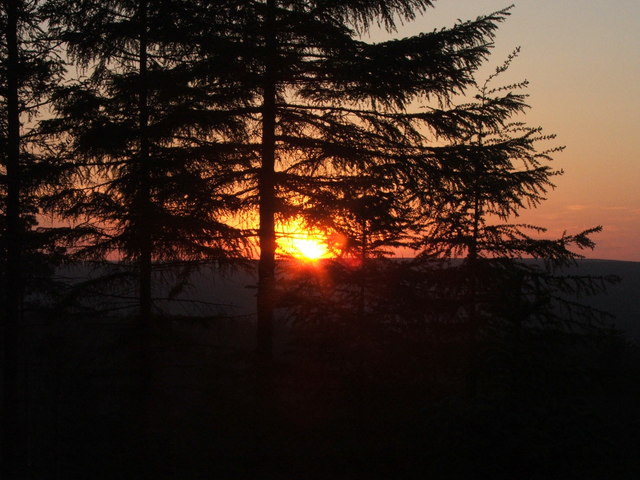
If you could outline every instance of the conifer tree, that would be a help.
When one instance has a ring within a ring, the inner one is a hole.
[[[417,195],[423,218],[419,225],[421,240],[417,243],[423,258],[464,259],[441,271],[431,290],[440,292],[450,305],[449,321],[465,324],[468,353],[468,390],[473,396],[477,389],[481,338],[491,332],[511,332],[513,342],[518,343],[524,328],[579,328],[593,325],[598,315],[589,309],[567,301],[563,296],[568,292],[580,290],[597,291],[602,285],[597,279],[575,277],[569,278],[554,273],[555,269],[571,264],[582,255],[575,250],[595,247],[590,235],[599,231],[600,227],[555,239],[541,238],[545,228],[512,222],[524,208],[536,208],[544,199],[554,177],[562,173],[549,166],[553,154],[562,151],[562,147],[539,148],[556,138],[517,120],[528,108],[525,92],[527,82],[494,87],[498,75],[506,71],[517,55],[517,49],[487,80],[478,85],[474,101],[456,107],[456,115],[466,120],[459,123],[457,137],[440,149],[445,182],[438,197]],[[572,311],[560,314],[563,305]]]
[[[429,1],[322,2],[268,0],[242,2],[237,8],[237,18],[244,19],[231,27],[228,37],[237,42],[234,49],[247,65],[245,88],[256,93],[250,104],[255,108],[254,131],[259,140],[254,153],[251,175],[247,178],[245,206],[258,209],[259,274],[257,299],[258,323],[258,353],[266,361],[270,358],[276,293],[275,283],[276,223],[305,214],[304,205],[314,204],[314,196],[322,196],[322,185],[339,185],[341,175],[357,175],[375,165],[387,164],[389,170],[416,150],[408,139],[421,138],[415,117],[403,114],[410,102],[421,95],[444,101],[471,82],[471,74],[487,53],[493,31],[506,15],[506,11],[407,39],[371,44],[358,39],[358,33],[378,22],[393,31],[397,19],[410,19],[431,5]],[[425,115],[419,121],[428,121]]]
[[[234,138],[242,134],[243,126],[224,112],[237,101],[233,93],[219,91],[210,95],[202,90],[187,67],[192,49],[191,38],[185,35],[185,19],[195,15],[195,2],[141,0],[132,2],[62,1],[50,3],[50,15],[55,20],[57,33],[81,71],[89,74],[59,89],[56,95],[57,118],[48,123],[49,128],[66,139],[69,176],[75,183],[51,199],[52,206],[65,217],[89,221],[82,224],[83,246],[75,250],[76,258],[97,259],[117,258],[131,267],[124,271],[136,278],[138,309],[142,325],[149,325],[152,313],[152,270],[174,264],[185,266],[202,260],[217,261],[237,256],[242,241],[240,233],[225,222],[224,217],[233,211],[235,200],[225,183],[230,155],[223,157],[215,137]]]
[[[2,436],[3,475],[16,475],[17,457],[22,449],[19,423],[21,418],[18,409],[18,363],[21,326],[25,297],[36,281],[37,258],[46,250],[46,238],[35,230],[37,208],[36,192],[48,181],[49,170],[43,157],[47,147],[37,132],[37,113],[46,105],[51,88],[60,77],[61,65],[54,49],[55,45],[47,34],[46,25],[41,9],[43,2],[37,1],[7,0],[2,2],[0,13],[0,271],[2,272],[0,301],[3,309],[0,313],[3,343],[2,375],[3,379]]]

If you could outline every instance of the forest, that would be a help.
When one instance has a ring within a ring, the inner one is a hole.
[[[438,7],[428,0],[3,0],[0,12],[0,310],[2,341],[2,479],[407,478],[636,479],[640,474],[636,448],[640,440],[640,360],[637,345],[613,326],[611,315],[584,300],[618,283],[619,277],[575,269],[601,227],[550,237],[544,227],[518,222],[519,213],[542,204],[561,172],[552,161],[564,148],[552,133],[526,123],[528,81],[503,82],[520,49],[501,59],[490,57],[497,29],[511,14],[512,7],[406,38],[372,41],[369,33],[377,29],[389,33]]]

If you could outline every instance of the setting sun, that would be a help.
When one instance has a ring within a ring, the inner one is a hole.
[[[319,239],[312,238],[306,237],[308,238],[294,238],[290,241],[294,250],[293,255],[297,257],[313,260],[319,259],[325,257],[328,253],[328,246]]]
[[[280,252],[286,256],[292,257],[305,260],[316,260],[331,256],[331,252],[327,243],[325,234],[317,229],[307,229],[301,220],[292,220],[286,225],[282,226],[282,230],[279,235],[278,244]]]

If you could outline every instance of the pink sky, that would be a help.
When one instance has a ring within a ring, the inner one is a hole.
[[[543,126],[547,133],[557,133],[557,144],[566,146],[566,151],[556,156],[554,166],[566,172],[556,180],[557,189],[548,194],[548,201],[535,210],[523,213],[521,220],[548,228],[551,235],[574,233],[601,224],[605,231],[594,237],[598,248],[586,254],[588,258],[640,261],[640,110],[640,0],[617,0],[610,2],[591,0],[517,0],[511,16],[499,29],[488,72],[492,70],[518,45],[523,49],[503,81],[530,80],[529,103],[532,107],[525,119],[530,126]],[[401,28],[398,36],[406,36],[450,25],[458,19],[469,19],[507,7],[511,0],[440,0],[426,15]],[[382,39],[388,35],[374,34],[372,40]]]

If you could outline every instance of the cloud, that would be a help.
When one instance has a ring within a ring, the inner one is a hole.
[[[565,207],[567,209],[565,210],[574,211],[582,211],[590,208],[590,207],[586,205],[576,204],[574,205],[569,205]]]
[[[636,206],[602,206],[594,205],[574,204],[572,205],[568,205],[564,207],[565,215],[575,212],[581,212],[588,211],[596,215],[600,212],[614,213],[629,216],[636,216],[640,215],[640,209]]]

